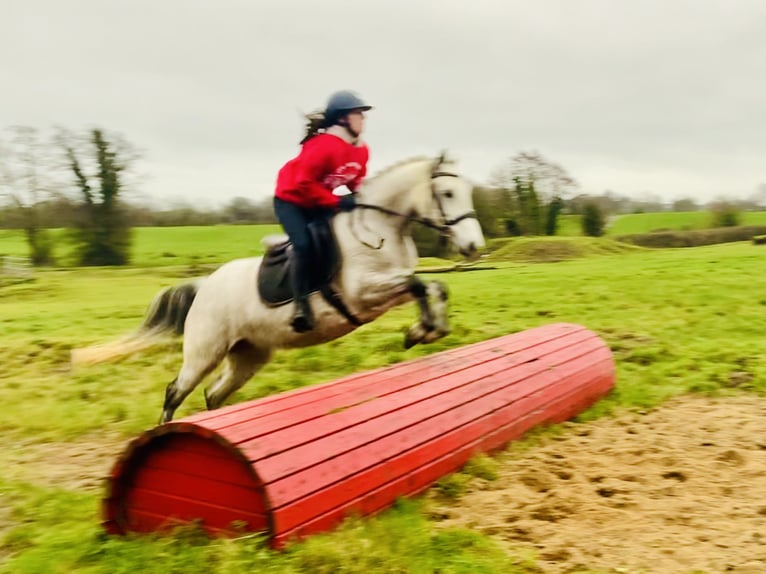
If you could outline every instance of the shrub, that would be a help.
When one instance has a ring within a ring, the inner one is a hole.
[[[594,202],[589,202],[584,205],[582,223],[582,227],[584,235],[594,237],[599,237],[604,234],[605,220],[602,212],[598,205]]]
[[[674,247],[690,247],[740,241],[748,241],[759,235],[766,234],[766,226],[740,226],[736,227],[728,227],[700,230],[678,231],[668,231],[618,236],[617,240],[645,247],[665,248]]]

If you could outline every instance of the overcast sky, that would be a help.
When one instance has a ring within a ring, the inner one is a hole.
[[[495,167],[521,150],[536,150],[564,167],[586,192],[653,193],[668,199],[687,195],[703,201],[724,194],[747,196],[766,180],[766,0],[757,0],[321,0],[0,0],[0,128],[20,123],[45,128],[58,124],[78,131],[96,125],[119,133],[144,151],[142,193],[163,202],[187,199],[192,204],[214,207],[238,195],[258,199],[271,196],[278,167],[297,153],[303,126],[299,111],[317,108],[334,89],[353,88],[377,108],[370,113],[365,136],[371,148],[370,168],[373,172],[406,157],[448,148],[461,160],[463,171],[479,183],[487,180]]]

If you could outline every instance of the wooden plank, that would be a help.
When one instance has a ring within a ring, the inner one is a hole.
[[[131,486],[126,495],[126,507],[130,506],[130,497],[133,491],[141,488],[159,492],[164,492],[179,497],[193,499],[223,507],[242,508],[249,512],[262,513],[266,511],[266,506],[263,496],[263,491],[217,480],[216,476],[204,478],[148,467],[142,467],[136,471]],[[211,474],[215,474],[215,469],[211,469]]]
[[[477,440],[514,420],[526,416],[526,409],[539,407],[539,401],[544,400],[543,390],[561,385],[542,374],[522,390],[518,388],[505,389],[502,407],[493,411],[474,410],[483,412],[477,417],[468,408],[456,413],[450,431],[441,434],[435,420],[427,421],[393,435],[382,438],[377,442],[323,463],[306,471],[292,475],[267,487],[268,494],[273,506],[276,532],[289,529],[300,521],[354,498],[414,469],[430,460],[438,458],[444,453],[455,451],[465,444]],[[593,380],[599,377],[612,378],[611,358],[578,367],[566,377],[577,385],[580,379]],[[338,477],[334,482],[330,482],[329,476]]]
[[[268,519],[264,513],[255,513],[247,511],[238,506],[232,507],[225,507],[203,502],[195,498],[187,498],[143,488],[136,488],[131,491],[130,498],[130,504],[126,512],[129,523],[131,514],[142,511],[149,512],[158,517],[165,517],[172,520],[194,521],[200,519],[208,526],[219,529],[230,530],[234,521],[241,521],[245,524],[244,529],[251,531],[256,530],[265,530],[268,526]]]
[[[326,459],[333,458],[385,435],[413,425],[444,412],[453,412],[456,407],[493,392],[498,388],[520,384],[538,373],[549,371],[549,366],[573,360],[580,356],[603,348],[603,344],[595,338],[568,349],[563,349],[551,354],[548,361],[536,361],[524,363],[511,370],[488,373],[487,376],[465,381],[460,377],[445,377],[429,385],[430,397],[417,403],[417,408],[398,408],[401,403],[412,404],[409,396],[396,403],[395,397],[384,402],[368,404],[360,408],[365,410],[364,422],[348,427],[333,424],[333,420],[329,417],[322,429],[310,431],[307,436],[320,435],[320,439],[298,446],[279,456],[259,460],[256,466],[259,476],[265,484],[317,464]],[[255,458],[253,451],[242,445],[242,452],[249,459]],[[256,456],[263,454],[263,449],[254,451]]]
[[[604,375],[599,375],[596,379],[584,385],[580,382],[574,383],[574,388],[558,389],[562,392],[558,399],[553,398],[543,409],[528,409],[526,415],[430,463],[419,468],[414,472],[390,482],[374,491],[367,492],[350,503],[329,511],[314,519],[288,531],[280,532],[275,529],[274,544],[280,546],[293,537],[301,537],[307,534],[328,529],[334,526],[350,513],[370,514],[385,508],[400,496],[410,496],[430,485],[444,475],[457,469],[476,453],[497,448],[508,441],[518,437],[541,421],[555,416],[558,409],[566,409],[572,402],[572,392],[579,396],[592,391],[598,397],[607,383]],[[532,401],[532,396],[524,400]]]
[[[481,392],[488,386],[503,384],[506,375],[516,381],[529,373],[529,365],[533,365],[533,372],[569,358],[566,354],[586,352],[584,345],[603,346],[602,342],[585,333],[576,338],[566,339],[571,344],[563,349],[555,342],[542,344],[529,351],[525,351],[433,380],[402,393],[393,394],[384,400],[369,402],[350,409],[332,414],[272,433],[267,440],[257,439],[240,443],[239,448],[251,462],[290,450],[290,458],[295,461],[292,471],[301,469],[293,455],[300,449],[316,452],[317,443],[324,440],[346,440],[353,436],[374,436],[380,432],[378,417],[401,410],[419,402],[418,409],[422,409],[429,399],[454,390],[454,397]],[[262,481],[267,482],[271,479],[259,472]],[[500,377],[492,379],[492,375]]]
[[[229,483],[256,489],[260,487],[260,483],[252,476],[256,473],[245,460],[229,452],[227,458],[219,457],[211,457],[206,453],[201,454],[192,450],[179,449],[174,445],[165,445],[160,451],[152,453],[141,465],[145,468],[151,468],[209,479],[213,474],[216,481]]]
[[[211,459],[223,459],[228,460],[239,456],[237,449],[232,445],[226,446],[218,441],[225,441],[224,437],[211,438],[198,435],[195,428],[193,432],[173,430],[152,438],[144,445],[139,448],[147,449],[143,452],[171,451],[188,452],[207,457]],[[208,434],[208,429],[201,429]]]
[[[349,387],[357,387],[366,383],[376,384],[382,374],[391,377],[403,376],[412,369],[427,368],[436,362],[469,357],[474,353],[484,349],[509,345],[518,345],[522,348],[530,344],[585,330],[583,326],[566,323],[555,323],[526,331],[494,338],[446,351],[360,373],[351,374],[336,380],[313,385],[244,403],[223,407],[214,411],[204,412],[179,419],[217,429],[238,422],[244,417],[251,418],[302,405],[326,394],[335,394]]]
[[[239,444],[285,429],[345,410],[363,403],[382,399],[389,400],[392,395],[441,378],[463,372],[468,376],[468,371],[476,369],[485,364],[509,359],[513,355],[513,364],[527,360],[520,358],[522,350],[502,349],[493,348],[475,353],[458,361],[440,362],[435,366],[431,365],[400,376],[387,377],[369,382],[363,386],[351,388],[344,392],[319,398],[311,403],[303,404],[291,409],[264,415],[256,421],[249,419],[242,420],[227,427],[217,429],[231,444]],[[522,352],[530,353],[551,341],[545,340],[530,346]]]
[[[425,460],[439,456],[439,451],[452,450],[461,444],[478,437],[519,414],[515,402],[553,384],[543,373],[524,387],[508,388],[493,396],[484,397],[481,401],[421,422],[391,435],[384,436],[373,442],[335,458],[325,460],[318,465],[270,484],[267,489],[273,508],[277,508],[298,498],[318,492],[324,497],[329,497],[328,490],[335,482],[352,477],[364,470],[385,467],[385,476],[397,476],[397,467],[421,463]],[[576,367],[568,377],[592,377],[599,373],[611,373],[609,359],[583,367]],[[397,457],[402,457],[403,462],[399,462]],[[499,404],[499,408],[491,409]]]
[[[451,430],[455,425],[454,418],[463,414],[456,409],[465,403],[468,415],[477,412],[478,407],[470,402],[487,395],[480,407],[490,410],[504,406],[506,399],[503,395],[494,394],[498,385],[491,385],[486,393],[478,393],[474,396],[466,395],[461,396],[459,392],[450,393],[449,396],[440,396],[420,405],[418,411],[411,409],[394,413],[385,419],[368,421],[362,425],[366,432],[362,433],[358,428],[333,435],[315,446],[315,450],[300,447],[284,455],[259,462],[258,470],[263,482],[270,482],[288,475],[297,467],[301,469],[311,467],[328,459],[340,463],[337,457],[356,448],[364,446],[364,451],[369,450],[371,456],[381,456],[372,443],[387,434],[406,429],[414,425],[421,425],[426,421],[438,415],[442,416],[427,424],[438,425],[434,430],[436,434]],[[502,387],[511,387],[518,382],[522,392],[528,383],[528,379],[537,373],[529,366],[523,371],[517,370],[515,380],[509,381],[503,380],[508,374],[500,374],[496,380]],[[489,383],[495,382],[490,378]]]

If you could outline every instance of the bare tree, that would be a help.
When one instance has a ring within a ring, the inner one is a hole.
[[[26,126],[13,126],[6,130],[7,136],[0,141],[0,195],[10,207],[19,225],[24,231],[30,252],[30,258],[35,266],[53,263],[53,243],[49,229],[43,228],[41,213],[44,202],[49,200],[54,196],[57,171],[51,142],[43,139],[37,129]]]
[[[556,234],[558,217],[564,205],[563,199],[571,195],[577,188],[577,183],[562,167],[544,158],[539,152],[520,152],[505,164],[493,171],[490,182],[497,191],[497,203],[498,211],[506,221],[506,231],[510,234],[544,234],[552,235]]]

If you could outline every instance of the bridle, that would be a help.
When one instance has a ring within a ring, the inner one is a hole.
[[[364,203],[356,203],[355,207],[358,208],[372,210],[396,217],[401,217],[407,223],[414,222],[435,230],[439,232],[442,238],[448,237],[451,233],[451,227],[468,218],[478,219],[476,212],[472,210],[454,218],[448,219],[442,202],[436,189],[435,180],[441,177],[460,177],[453,173],[434,170],[431,175],[431,190],[432,198],[437,206],[441,219],[438,223],[431,218],[425,217],[421,217],[413,213],[406,214],[376,205]],[[366,246],[375,249],[380,249],[384,243],[382,237],[376,247],[357,237],[357,239]]]
[[[432,197],[437,205],[442,219],[441,224],[436,224],[431,220],[427,218],[422,218],[418,222],[437,230],[444,234],[448,234],[452,226],[465,219],[471,218],[478,219],[476,212],[472,210],[454,218],[448,220],[441,199],[437,192],[434,180],[440,177],[459,177],[458,175],[448,172],[434,171],[431,176],[431,185]]]

